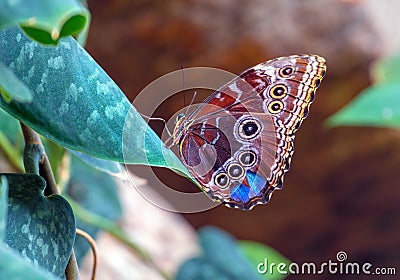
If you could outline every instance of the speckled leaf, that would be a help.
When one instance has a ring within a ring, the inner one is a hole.
[[[264,280],[281,280],[287,277],[289,273],[288,267],[291,262],[275,250],[260,243],[252,241],[239,241],[239,247],[244,254],[250,261],[253,265],[253,267],[259,268]],[[288,272],[286,273],[279,273],[277,266],[281,270]],[[270,268],[274,269],[271,272]],[[285,266],[285,268],[282,267]]]
[[[215,279],[226,279],[233,280],[237,279],[258,280],[263,278],[257,273],[257,267],[251,264],[239,248],[236,240],[226,232],[214,227],[206,227],[199,230],[200,243],[203,250],[203,255],[197,258],[191,259],[184,263],[180,268],[176,276],[176,280],[190,280],[194,279],[198,280]]]
[[[16,76],[11,69],[10,69],[2,63],[0,61],[0,93],[4,99],[8,101],[15,100],[21,102],[30,102],[32,99],[32,94],[29,88],[21,81]]]
[[[88,211],[100,215],[105,218],[114,221],[120,217],[122,213],[122,210],[118,196],[116,182],[112,177],[105,173],[101,172],[84,162],[79,158],[72,156],[71,159],[71,178],[67,188],[64,190],[69,197],[73,199]],[[79,263],[89,249],[88,241],[77,236],[74,247],[75,255]],[[94,239],[98,232],[98,228],[82,221],[77,218],[77,227],[89,233]]]
[[[28,262],[21,256],[15,251],[9,248],[4,247],[3,244],[0,244],[0,279],[15,280],[53,280],[60,279],[53,275],[43,269],[39,267],[34,267],[34,265]]]
[[[6,176],[9,185],[8,212],[6,231],[4,242],[10,247],[17,251],[35,266],[39,266],[59,277],[63,276],[70,255],[75,237],[75,219],[71,208],[69,204],[65,199],[58,195],[54,195],[47,197],[43,196],[43,191],[45,187],[45,182],[40,176],[33,174],[0,174]]]
[[[44,44],[56,44],[61,37],[78,34],[81,31],[88,25],[90,18],[90,14],[80,1],[74,0],[28,0],[20,1],[0,0],[0,29],[6,26],[10,26],[18,24],[34,39]]]
[[[0,176],[0,244],[1,244],[4,238],[5,234],[7,215],[8,199],[8,184],[7,180],[5,176]]]
[[[349,104],[337,113],[332,116],[328,120],[328,124],[332,126],[374,126],[396,128],[400,128],[400,82],[395,83],[390,83],[376,84],[366,89],[362,92]]]
[[[166,148],[162,142],[131,105],[127,98],[118,87],[104,71],[74,39],[69,37],[61,40],[58,47],[46,47],[28,39],[24,35],[18,28],[10,28],[0,32],[0,61],[13,70],[16,76],[23,81],[33,93],[33,101],[29,103],[22,103],[15,101],[8,103],[0,97],[0,107],[28,125],[41,134],[62,146],[88,154],[94,157],[133,164],[144,164],[158,166],[165,166],[188,174],[185,168],[172,151]]]
[[[58,279],[52,275],[39,267],[34,267],[31,263],[27,261],[15,251],[10,248],[6,248],[6,244],[2,242],[6,233],[7,212],[8,204],[8,185],[7,180],[5,176],[0,176],[0,279],[13,279],[36,280],[47,280]]]

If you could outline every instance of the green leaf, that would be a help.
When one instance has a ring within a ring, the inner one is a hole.
[[[77,217],[88,224],[94,225],[102,230],[103,230],[124,244],[127,248],[132,250],[142,260],[147,263],[151,263],[153,262],[151,258],[147,252],[142,249],[141,245],[135,243],[123,229],[115,222],[113,222],[99,215],[87,210],[81,206],[72,199],[67,196],[65,196],[71,205]]]
[[[28,262],[21,256],[15,251],[5,247],[0,243],[0,279],[17,280],[17,279],[32,280],[54,280],[59,279],[51,274],[44,270],[39,267],[36,267],[32,264]]]
[[[21,102],[28,102],[32,101],[32,93],[28,87],[14,74],[12,70],[0,62],[0,93],[7,102],[14,100]]]
[[[392,83],[376,84],[366,89],[362,92],[348,105],[328,119],[328,125],[333,126],[373,126],[395,128],[400,128],[400,82],[396,83]]]
[[[60,38],[71,35],[76,35],[88,25],[90,18],[90,12],[84,7],[80,1],[74,0],[42,0],[39,2],[36,0],[12,1],[6,0],[0,0],[0,28],[7,26],[11,26],[19,24],[30,37],[39,42],[45,44],[57,44]]]
[[[50,140],[46,138],[42,137],[42,143],[44,147],[50,163],[53,174],[57,183],[59,183],[59,168],[64,157],[65,153],[65,148],[62,147]]]
[[[10,28],[0,32],[0,61],[13,70],[16,76],[23,81],[33,93],[33,99],[31,103],[22,103],[15,101],[8,103],[0,97],[0,107],[44,136],[62,146],[99,158],[132,164],[142,164],[166,167],[185,173],[189,177],[187,170],[171,150],[166,148],[160,139],[147,124],[118,87],[104,71],[73,38],[62,39],[57,47],[45,47],[27,39],[18,28]]]
[[[24,147],[24,142],[22,133],[19,122],[13,117],[0,108],[0,148],[8,158],[9,162],[13,164],[17,169],[17,170],[24,171],[24,168],[22,160],[22,154]]]
[[[236,240],[226,232],[214,227],[203,227],[199,232],[200,243],[203,250],[203,255],[197,258],[191,259],[185,262],[180,268],[176,276],[176,280],[189,280],[194,279],[198,280],[215,279],[228,279],[233,280],[238,279],[257,280],[262,278],[257,272],[257,267],[251,264],[239,248]]]
[[[22,132],[21,130],[19,121],[9,114],[2,109],[0,107],[0,131],[3,132],[12,144],[17,145],[23,149],[23,144],[24,142]]]
[[[377,61],[372,70],[373,77],[376,83],[387,83],[396,82],[400,83],[399,70],[400,72],[400,54],[395,55],[387,57]]]
[[[112,177],[105,173],[100,172],[75,156],[72,156],[71,161],[71,178],[68,186],[65,191],[68,195],[88,211],[99,215],[111,221],[114,221],[120,217],[121,217],[122,211],[117,191],[117,186],[115,181]],[[77,237],[74,245],[76,257],[79,263],[89,248],[87,241]],[[77,227],[89,233],[94,239],[98,232],[98,228],[82,221],[81,221],[77,215]]]
[[[116,178],[125,179],[127,179],[125,167],[119,163],[115,162],[92,157],[88,155],[72,150],[67,150],[71,153],[77,158],[96,170],[107,174]]]
[[[8,209],[7,226],[4,241],[7,245],[17,251],[35,266],[39,266],[59,277],[63,276],[70,256],[75,237],[75,220],[71,207],[65,199],[58,195],[54,195],[46,197],[42,194],[45,187],[45,181],[40,176],[33,174],[0,174],[1,175],[6,176],[9,186]]]
[[[239,245],[241,249],[244,254],[250,261],[254,267],[260,268],[261,271],[265,271],[264,279],[269,280],[279,280],[283,279],[288,276],[288,267],[291,262],[275,250],[260,243],[252,241],[239,241]],[[285,271],[285,273],[280,274],[277,268],[278,266],[282,266],[281,271]],[[276,264],[272,266],[273,270],[270,270],[272,263]]]
[[[2,243],[5,235],[6,224],[7,218],[8,196],[8,184],[7,180],[5,176],[0,176],[0,244]]]
[[[21,256],[15,251],[10,248],[6,248],[3,242],[6,232],[7,213],[8,203],[8,185],[7,180],[5,176],[0,176],[0,279],[13,279],[36,280],[50,280],[57,279],[52,275],[39,267],[35,267],[29,262]]]

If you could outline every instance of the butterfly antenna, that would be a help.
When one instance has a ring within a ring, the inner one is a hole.
[[[182,88],[184,91],[185,81],[184,70],[182,65],[180,65],[181,70],[182,74]],[[186,92],[184,92],[184,96],[183,101],[184,104],[182,105],[185,106],[186,104]]]
[[[195,91],[190,103],[185,112],[185,116],[186,116],[191,105],[193,104],[196,97],[197,92]],[[183,66],[181,64],[182,76],[182,89],[186,88],[185,87],[185,79]],[[186,90],[184,93],[184,107],[186,104]]]
[[[185,80],[184,69],[182,65],[179,67],[181,67],[182,77],[182,89],[184,90],[183,103],[184,103],[183,105],[185,108],[186,104],[186,97],[185,84]],[[196,91],[189,105],[186,109],[184,115],[185,116],[187,116],[187,114],[191,105],[193,104],[196,94]]]
[[[166,123],[165,119],[158,117],[150,117],[139,112],[139,113],[141,116],[149,121],[159,121],[163,122],[163,123],[165,127],[165,129],[170,138],[172,138],[173,137],[171,132],[169,130],[167,126],[167,121]],[[168,138],[167,140],[169,140]]]
[[[189,115],[188,114],[189,108],[190,110],[191,104],[192,106],[194,102],[197,95],[197,91],[195,91],[192,98],[190,103],[188,107],[186,108],[185,112],[185,116]]]
[[[174,145],[173,141],[171,144],[166,147],[170,149],[172,149],[170,148],[174,146]],[[169,140],[172,138],[168,139]]]

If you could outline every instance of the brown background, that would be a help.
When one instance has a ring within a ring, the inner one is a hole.
[[[208,211],[183,216],[196,228],[206,225],[215,225],[231,233],[237,238],[260,241],[278,250],[291,260],[299,263],[309,261],[318,263],[336,259],[337,251],[346,251],[350,261],[369,262],[376,266],[400,268],[400,189],[400,134],[397,130],[352,127],[326,128],[325,120],[371,83],[369,73],[371,62],[387,50],[384,36],[374,24],[374,13],[368,13],[367,1],[206,1],[162,1],[98,0],[89,2],[93,18],[87,45],[88,51],[111,76],[131,100],[150,82],[166,73],[188,67],[204,66],[221,68],[236,73],[263,61],[282,55],[298,53],[316,53],[327,58],[328,67],[327,75],[318,91],[310,115],[296,135],[295,152],[290,172],[285,177],[284,191],[276,192],[268,206],[258,206],[249,213],[230,209],[221,206]],[[166,170],[156,170],[163,181],[179,190],[194,191],[195,187],[185,180]],[[184,105],[182,94],[155,113],[167,120]],[[392,277],[335,276],[331,279],[397,279]],[[140,166],[132,171],[140,176]],[[287,279],[303,279],[298,276],[291,276]],[[317,276],[310,277],[302,276],[306,279],[319,279]],[[155,131],[161,131],[155,122]],[[321,279],[328,279],[326,274]]]

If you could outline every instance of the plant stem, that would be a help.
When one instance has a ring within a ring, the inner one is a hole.
[[[66,279],[67,280],[78,280],[80,279],[78,266],[74,252],[73,248],[65,271]]]
[[[49,160],[44,150],[40,137],[37,133],[27,126],[21,123],[21,126],[25,141],[24,158],[25,169],[27,172],[31,172],[35,173],[39,172],[38,176],[39,175],[44,178],[47,184],[44,193],[46,196],[59,193]],[[38,160],[38,162],[29,162],[32,161]],[[28,158],[26,158],[26,154],[28,154]]]
[[[96,272],[98,256],[97,247],[94,239],[86,232],[82,230],[77,228],[76,230],[76,234],[79,235],[86,240],[89,244],[91,248],[93,256],[93,263],[91,280],[95,280],[96,276]]]

